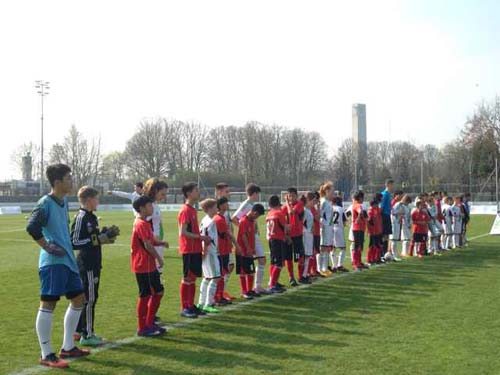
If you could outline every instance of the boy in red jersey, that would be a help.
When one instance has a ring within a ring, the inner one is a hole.
[[[269,207],[270,209],[266,217],[267,238],[269,242],[270,256],[270,272],[269,291],[272,293],[283,293],[285,290],[278,282],[283,264],[283,255],[286,244],[285,241],[285,237],[289,230],[289,225],[287,224],[285,215],[281,209],[281,205],[279,197],[274,195],[269,198]]]
[[[353,195],[353,203],[351,211],[352,213],[352,232],[354,241],[351,247],[351,255],[353,270],[357,271],[361,271],[363,267],[361,259],[361,255],[363,250],[364,242],[364,235],[366,228],[366,224],[367,216],[366,212],[363,207],[364,192],[360,191],[356,191]]]
[[[298,190],[292,187],[287,189],[286,199],[286,203],[282,208],[283,213],[286,215],[288,224],[290,225],[290,238],[291,242],[286,246],[284,260],[287,267],[291,287],[292,286],[297,286],[298,284],[294,276],[293,261],[298,262],[298,268],[299,276],[303,274],[304,263],[305,253],[304,255],[303,232],[304,204],[298,199]]]
[[[239,246],[233,235],[227,220],[227,211],[229,207],[229,202],[226,197],[222,197],[217,200],[218,214],[213,218],[217,228],[218,236],[218,241],[219,257],[221,268],[221,274],[222,276],[219,280],[218,286],[215,298],[216,304],[219,306],[223,306],[232,303],[231,299],[224,297],[228,279],[225,276],[231,272],[231,264],[230,258],[233,244],[238,250]]]
[[[236,251],[236,273],[240,275],[241,296],[245,299],[251,299],[255,297],[260,297],[259,293],[255,292],[253,287],[255,270],[254,261],[256,241],[255,234],[256,221],[258,217],[264,214],[264,207],[260,204],[254,204],[249,212],[240,218],[237,241],[240,249]]]
[[[410,246],[410,255],[413,256],[415,244],[418,244],[418,250],[417,248],[418,257],[421,259],[426,252],[426,242],[427,244],[430,216],[424,208],[426,203],[420,199],[416,201],[416,207],[411,214],[413,237]]]
[[[139,298],[137,304],[138,326],[137,335],[145,337],[151,337],[160,335],[166,332],[165,329],[155,324],[154,320],[162,298],[164,289],[160,279],[160,274],[157,268],[157,261],[161,268],[163,264],[163,257],[156,251],[155,246],[165,246],[166,242],[156,240],[152,228],[151,223],[146,219],[153,214],[153,202],[149,197],[141,196],[133,202],[134,209],[138,214],[134,223],[131,244],[131,267],[136,276],[137,283],[139,288]]]
[[[315,191],[314,194],[314,204],[311,208],[311,212],[314,218],[313,231],[313,255],[310,259],[309,264],[309,277],[315,277],[319,276],[317,268],[317,256],[320,252],[320,239],[321,241],[320,230],[321,226],[320,221],[320,197],[319,192]]]
[[[185,203],[182,207],[178,215],[179,237],[179,251],[183,258],[183,276],[180,287],[181,311],[181,316],[189,318],[195,318],[199,315],[205,315],[206,313],[197,308],[194,303],[196,287],[196,278],[202,276],[202,240],[208,247],[211,241],[209,236],[200,235],[197,212],[194,206],[199,200],[199,194],[198,185],[193,182],[183,184],[182,191],[185,198]]]
[[[374,198],[370,203],[370,207],[368,211],[368,215],[367,228],[369,236],[369,248],[367,254],[367,262],[369,266],[380,262],[382,241],[382,233],[383,233],[381,212],[379,206],[380,201],[376,194]]]

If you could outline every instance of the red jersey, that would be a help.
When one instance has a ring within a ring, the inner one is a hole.
[[[139,217],[137,217],[134,223],[131,241],[131,268],[133,273],[147,273],[155,271],[157,268],[155,258],[146,250],[144,245],[145,241],[149,241],[151,244],[155,244],[155,239],[151,224],[151,223]]]
[[[316,207],[313,207],[310,209],[312,213],[314,218],[313,229],[313,235],[316,236],[320,236],[320,219],[318,209],[317,211]]]
[[[267,237],[268,240],[276,239],[277,240],[285,240],[285,232],[286,218],[284,212],[280,209],[271,209],[268,213],[266,217]]]
[[[239,227],[237,241],[241,249],[241,255],[246,257],[250,257],[255,255],[255,221],[249,219],[247,215],[244,215],[239,222]],[[243,235],[246,235],[248,247],[244,244],[243,239]]]
[[[354,201],[352,207],[352,227],[353,231],[363,231],[363,233],[366,229],[366,212],[365,212],[362,204]]]
[[[381,212],[380,207],[376,206],[377,207],[370,207],[368,211],[368,215],[367,228],[369,235],[380,235],[383,233],[383,229]]]
[[[282,210],[287,217],[288,222],[290,225],[290,236],[295,237],[302,236],[303,232],[304,204],[299,200],[292,204],[291,206],[295,213],[291,214],[288,211],[288,206],[286,205],[282,206]]]
[[[428,226],[429,221],[430,223],[430,218],[427,212],[423,210],[419,210],[415,209],[411,214],[411,218],[413,223],[412,225],[412,229],[413,233],[423,234],[427,234],[429,229]],[[423,222],[423,224],[417,224],[417,222]]]
[[[398,200],[395,198],[394,197],[391,201],[391,207],[395,207],[393,206],[400,200]]]
[[[442,223],[444,218],[443,215],[441,205],[441,200],[439,199],[435,199],[435,204],[437,208],[437,220],[441,223]]]
[[[226,220],[224,216],[218,214],[214,216],[214,221],[217,229],[218,235],[218,245],[219,255],[227,255],[231,254],[232,243],[229,234],[229,227]]]
[[[181,209],[178,215],[178,223],[179,227],[185,224],[187,225],[187,231],[194,234],[200,234],[199,229],[197,213],[196,209],[191,206],[187,204],[183,204]],[[179,254],[185,254],[202,253],[202,241],[199,239],[194,239],[179,235]]]

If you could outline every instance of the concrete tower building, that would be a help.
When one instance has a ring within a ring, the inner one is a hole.
[[[354,188],[357,189],[367,180],[366,169],[367,171],[367,137],[366,132],[367,128],[366,117],[366,104],[355,104],[352,107],[352,137],[355,147],[356,160],[355,163],[354,184]]]

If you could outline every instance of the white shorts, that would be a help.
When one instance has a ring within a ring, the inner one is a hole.
[[[344,248],[346,247],[345,242],[344,228],[342,227],[334,227],[333,232],[333,246],[336,248]]]
[[[254,258],[261,258],[265,257],[265,253],[264,248],[260,239],[259,235],[256,234],[255,237],[255,254]]]
[[[454,223],[453,226],[453,233],[457,235],[460,234],[462,234],[462,222],[457,222],[459,223]]]
[[[391,240],[396,241],[400,241],[402,236],[402,228],[400,223],[398,222],[394,222],[392,225],[392,233],[389,237]]]
[[[429,236],[432,237],[439,237],[441,234],[441,229],[439,225],[435,222],[431,221],[429,225]]]
[[[221,270],[218,253],[210,252],[203,256],[202,263],[202,270],[204,278],[217,278],[221,276]]]
[[[412,239],[411,234],[411,229],[410,227],[406,225],[402,225],[401,238],[402,241],[409,241]]]
[[[453,234],[453,230],[452,225],[451,223],[445,223],[441,224],[443,225],[444,234],[448,235]]]
[[[303,236],[304,248],[304,252],[305,256],[311,256],[313,255],[314,237],[312,233],[310,232],[304,231]]]
[[[320,246],[328,247],[332,247],[333,245],[333,236],[334,238],[333,231],[333,227],[331,226],[326,225],[322,225],[320,229],[321,229],[320,234]]]

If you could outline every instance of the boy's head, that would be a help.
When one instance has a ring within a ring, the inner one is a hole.
[[[355,192],[354,192],[353,196],[353,200],[359,203],[362,203],[364,198],[364,194],[363,191],[359,190]]]
[[[402,197],[401,201],[403,204],[408,205],[410,202],[411,204],[412,199],[410,195],[406,194]]]
[[[418,197],[415,203],[416,205],[417,210],[418,209],[422,209],[424,207],[425,203],[425,201],[423,199],[419,198]]]
[[[373,200],[377,202],[377,204],[381,203],[383,199],[383,195],[379,192],[378,192],[374,194],[373,199]]]
[[[464,194],[464,200],[466,201],[470,201],[471,199],[471,194],[472,193],[468,192]]]
[[[165,182],[157,178],[149,178],[144,185],[143,194],[147,196],[155,202],[160,202],[165,200],[168,189],[168,184]]]
[[[444,201],[446,203],[449,205],[451,205],[453,203],[453,199],[451,197],[447,196],[445,196]]]
[[[337,206],[341,207],[343,206],[343,202],[341,197],[339,196],[338,196],[334,198],[333,203]]]
[[[387,190],[387,191],[392,192],[394,188],[394,180],[390,178],[385,181],[385,186]]]
[[[229,202],[228,198],[224,197],[222,197],[217,200],[217,207],[220,213],[221,212],[226,212],[229,208]]]
[[[321,198],[327,198],[325,199],[331,200],[331,199],[333,195],[333,183],[330,181],[326,181],[320,188],[320,189],[319,193]]]
[[[314,192],[314,197],[315,203],[319,202],[320,198],[320,193],[317,191]]]
[[[136,199],[133,203],[133,207],[136,212],[140,214],[140,216],[144,218],[150,216],[152,216],[153,212],[153,200],[147,196],[143,195],[142,196]]]
[[[254,204],[250,212],[248,213],[248,217],[252,220],[256,220],[259,216],[263,215],[265,212],[264,206],[261,204]]]
[[[182,192],[184,196],[185,199],[188,200],[195,202],[199,200],[199,191],[197,183],[193,182],[187,182],[189,183],[185,183],[182,187]]]
[[[79,189],[77,194],[80,205],[90,211],[95,211],[99,203],[99,192],[95,189],[89,186],[84,186]]]
[[[70,167],[64,164],[54,164],[48,166],[46,170],[46,176],[53,190],[57,190],[64,194],[68,194],[71,193],[73,186],[71,171]]]
[[[398,201],[402,198],[403,194],[404,194],[402,190],[396,190],[394,193],[394,198],[397,202]]]
[[[287,200],[288,202],[293,204],[297,202],[298,198],[298,193],[297,189],[293,187],[289,187],[287,190]]]
[[[230,191],[229,186],[227,183],[223,182],[219,183],[217,183],[215,187],[215,194],[217,198],[225,197],[229,199],[230,195]]]
[[[455,204],[458,204],[462,202],[462,197],[461,195],[458,195],[454,196],[453,200]]]
[[[269,207],[273,209],[280,208],[281,206],[280,198],[276,195],[272,195],[269,199]]]
[[[375,199],[375,197],[373,197],[373,199],[369,202],[371,203],[369,203],[371,207],[378,207],[379,202]]]
[[[261,191],[261,189],[257,184],[253,183],[249,183],[246,187],[246,193],[248,198],[252,201],[258,201],[259,199],[259,195]]]
[[[199,203],[202,209],[208,216],[213,217],[217,212],[217,203],[216,199],[208,198]]]
[[[142,181],[137,181],[134,186],[134,191],[139,194],[142,195],[143,193],[143,188],[144,186]]]

